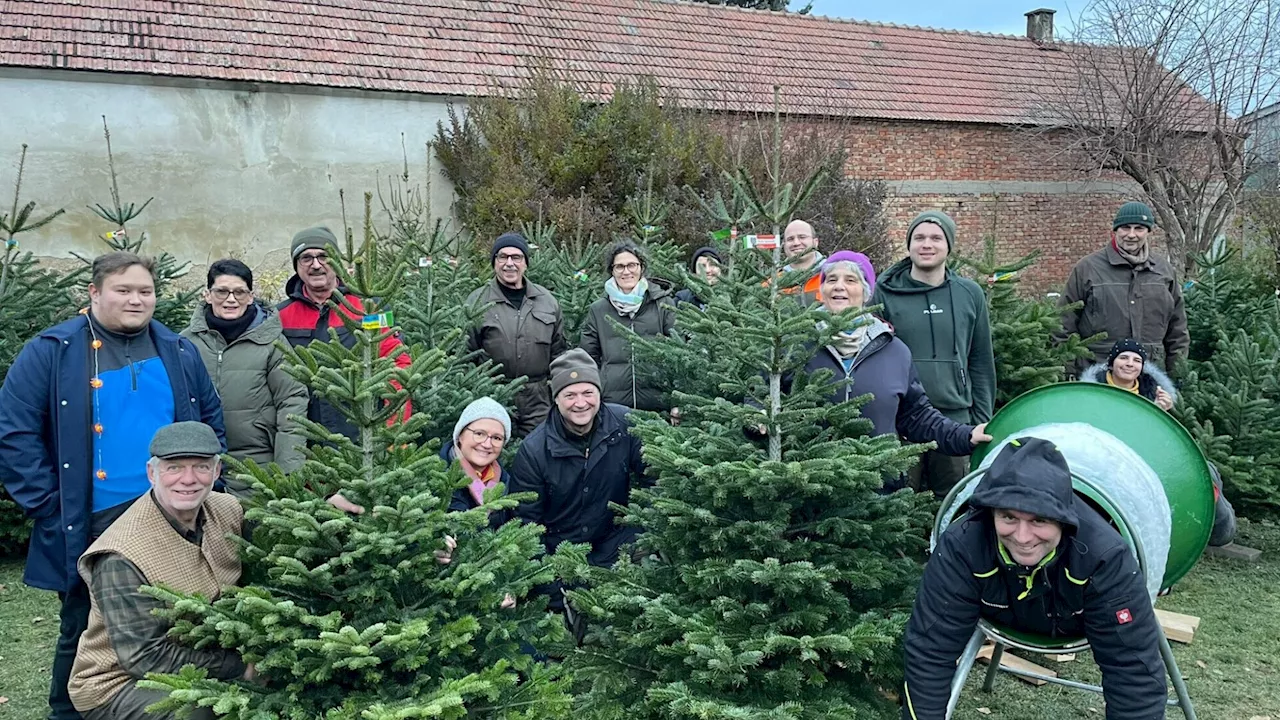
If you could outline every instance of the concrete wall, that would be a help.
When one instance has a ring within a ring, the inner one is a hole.
[[[426,186],[427,144],[447,111],[447,98],[196,82],[171,82],[150,77],[0,68],[0,96],[8,99],[0,115],[0,204],[8,211],[21,143],[29,144],[22,196],[48,209],[64,207],[68,213],[43,230],[26,236],[23,247],[42,257],[67,258],[72,251],[92,256],[106,247],[97,237],[112,228],[86,206],[111,203],[101,115],[107,115],[122,201],[140,203],[153,195],[156,199],[129,227],[150,232],[152,253],[164,249],[198,266],[231,255],[263,270],[286,265],[288,241],[296,230],[322,222],[339,232],[341,217],[338,190],[346,190],[348,220],[358,230],[362,221],[362,194],[403,171],[402,132],[412,183]],[[438,216],[449,212],[453,189],[436,171],[431,179],[432,209]]]

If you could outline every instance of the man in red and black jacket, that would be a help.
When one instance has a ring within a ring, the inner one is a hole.
[[[308,345],[313,341],[329,342],[329,328],[333,328],[343,346],[354,347],[355,337],[343,322],[340,313],[359,322],[363,316],[362,299],[351,294],[340,284],[330,264],[330,252],[336,252],[337,238],[327,227],[313,227],[301,231],[294,236],[291,246],[291,256],[295,272],[286,285],[287,299],[277,307],[285,338],[294,346]],[[309,405],[307,417],[334,432],[355,440],[359,432],[339,411],[326,401],[312,396]],[[402,346],[398,333],[383,340],[379,349],[379,357],[387,357],[397,352]],[[411,359],[407,352],[400,352],[396,359],[397,366],[402,368],[410,365]],[[354,309],[354,313],[336,299],[334,295],[342,295]],[[411,415],[411,408],[407,402],[403,418]],[[328,303],[334,298],[336,305]]]

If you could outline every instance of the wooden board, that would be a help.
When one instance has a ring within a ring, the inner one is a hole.
[[[1071,662],[1076,660],[1076,653],[1070,653],[1068,654],[1049,654],[1044,656],[1050,661],[1058,663]]]
[[[1262,550],[1230,543],[1226,545],[1216,547],[1210,546],[1206,551],[1209,555],[1248,562],[1257,562],[1262,554]]]
[[[1160,624],[1169,640],[1185,644],[1189,644],[1193,641],[1195,633],[1200,623],[1199,617],[1172,612],[1156,608],[1155,613]]]
[[[1010,654],[1007,649],[1001,656],[1001,667],[1028,672],[1033,672],[1050,677],[1057,677],[1057,672]],[[988,644],[979,650],[977,659],[989,665],[994,649],[993,645]],[[1018,679],[1036,686],[1044,685],[1047,681],[1014,674]]]

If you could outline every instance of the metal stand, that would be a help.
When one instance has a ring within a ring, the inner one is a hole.
[[[961,692],[977,658],[977,654],[989,635],[995,645],[983,683],[983,692],[991,692],[998,672],[1002,670],[1015,675],[1101,694],[1104,689],[1100,686],[1078,682],[1007,667],[1002,667],[1000,663],[1007,645],[1012,645],[1020,649],[1043,654],[1056,654],[1064,651],[1060,648],[1040,648],[1012,641],[984,623],[975,632],[959,660],[945,717],[950,719],[958,703]],[[1167,699],[1167,706],[1180,708],[1186,720],[1198,720],[1185,683],[1163,630],[1158,628],[1161,655],[1174,688],[1176,697]],[[1087,649],[1087,643],[1070,647],[1070,652]]]

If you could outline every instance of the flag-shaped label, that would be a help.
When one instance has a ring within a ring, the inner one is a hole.
[[[371,330],[384,329],[394,325],[394,316],[392,312],[387,312],[383,313],[366,315],[362,317],[362,328],[366,330]]]
[[[766,250],[771,250],[777,248],[778,244],[776,235],[768,234],[770,235],[756,235],[754,244],[757,249]]]
[[[1130,609],[1126,608],[1116,612],[1117,622],[1122,625],[1132,622],[1133,618]]]

